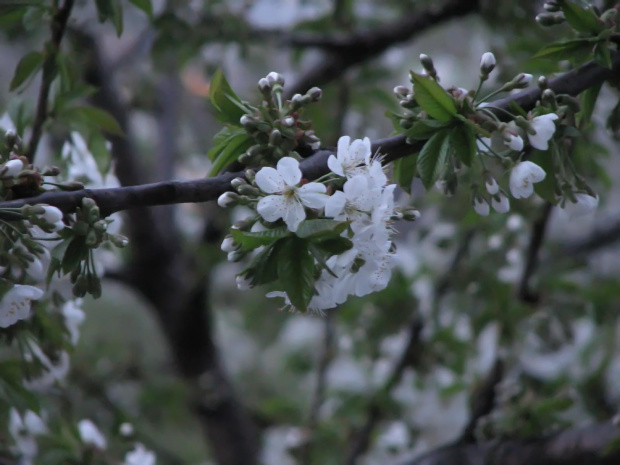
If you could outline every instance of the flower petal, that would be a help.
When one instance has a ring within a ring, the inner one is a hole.
[[[286,205],[287,201],[283,196],[271,195],[272,196],[267,196],[260,199],[257,205],[257,211],[266,221],[273,222],[283,217],[287,207]]]
[[[325,193],[326,189],[324,185],[319,183],[309,183],[304,185],[296,191],[301,202],[306,206],[312,208],[322,208],[325,204],[328,197]]]
[[[297,231],[299,225],[306,217],[306,213],[304,208],[302,204],[294,200],[292,200],[287,202],[286,206],[286,210],[284,214],[283,218],[288,227],[289,230],[293,232]]]
[[[258,187],[264,192],[271,194],[283,191],[286,186],[281,176],[277,170],[271,167],[263,167],[256,175],[255,180]]]
[[[302,174],[299,168],[299,162],[291,157],[284,157],[278,161],[277,166],[277,170],[279,174],[284,181],[288,186],[296,186],[301,180]]]
[[[344,193],[340,191],[336,191],[326,200],[324,213],[326,217],[336,218],[343,212],[346,202],[346,197]]]
[[[329,169],[334,173],[340,176],[344,176],[344,172],[342,163],[341,163],[335,155],[330,155],[327,162]]]

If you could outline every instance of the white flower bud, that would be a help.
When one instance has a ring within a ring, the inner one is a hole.
[[[499,213],[506,213],[510,210],[510,206],[509,199],[502,193],[497,194],[499,195],[494,195],[491,200],[492,200],[492,207]]]
[[[271,72],[267,75],[266,79],[271,83],[275,83],[279,84],[283,86],[285,82],[284,77],[280,74],[276,72]]]
[[[265,92],[271,90],[271,84],[268,79],[264,78],[262,78],[258,81],[258,85],[261,92]]]
[[[409,89],[405,86],[399,85],[401,86],[398,86],[394,87],[393,92],[398,98],[402,98],[406,97],[409,93]]]
[[[238,203],[239,197],[237,194],[231,192],[227,192],[221,195],[220,195],[217,202],[220,207],[225,208],[236,205]]]
[[[227,235],[224,239],[221,245],[221,249],[223,252],[227,252],[227,253],[236,251],[240,248],[240,244],[236,243],[231,235]]]
[[[284,126],[288,127],[292,127],[295,123],[295,119],[291,116],[286,116],[288,117],[283,118],[282,123]]]
[[[489,205],[485,199],[479,196],[476,196],[473,201],[473,205],[475,212],[481,216],[488,216],[488,215],[490,211]]]
[[[14,177],[19,174],[22,170],[24,165],[22,161],[18,159],[14,159],[6,162],[4,166],[6,171],[2,172],[2,176],[7,177]]]
[[[44,212],[41,216],[46,222],[50,224],[54,224],[62,220],[63,216],[62,212],[58,208],[53,206],[46,205],[43,206]]]
[[[125,422],[120,425],[119,430],[120,434],[125,437],[133,435],[134,431],[134,428],[132,424],[127,422]]]
[[[482,55],[480,65],[481,75],[488,76],[492,72],[496,65],[496,60],[494,54],[490,52],[487,52]]]
[[[486,189],[489,194],[494,195],[498,193],[499,191],[499,186],[497,182],[491,175],[487,175],[485,180],[485,185]]]
[[[519,152],[523,149],[524,143],[522,138],[517,134],[513,131],[509,129],[505,129],[502,133],[502,136],[504,140],[505,145],[507,146],[512,150]]]
[[[525,88],[529,86],[532,83],[533,79],[533,74],[521,73],[517,76],[516,80],[517,82],[517,87],[514,88]]]
[[[237,276],[236,279],[237,288],[242,291],[246,291],[251,289],[252,287],[250,281],[245,278],[245,277],[241,276]]]

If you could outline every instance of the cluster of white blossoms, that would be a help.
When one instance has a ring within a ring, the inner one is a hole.
[[[276,168],[266,167],[256,173],[255,182],[259,199],[255,204],[260,220],[253,225],[252,232],[265,230],[264,222],[271,223],[282,220],[290,231],[295,233],[311,211],[312,218],[325,218],[347,223],[348,227],[340,235],[351,241],[352,247],[343,253],[331,256],[323,263],[315,263],[321,271],[314,284],[314,294],[308,306],[309,310],[317,312],[334,307],[342,303],[351,295],[361,296],[384,289],[390,280],[393,264],[392,221],[408,215],[395,210],[394,199],[395,184],[388,184],[380,159],[373,156],[369,138],[351,141],[350,137],[344,136],[338,140],[337,153],[330,156],[328,160],[329,174],[321,178],[322,182],[304,182],[298,160],[291,157],[284,157],[278,161]],[[222,250],[229,252],[229,259],[233,259],[239,247],[229,235],[222,244]],[[267,297],[283,297],[287,306],[293,307],[285,291],[268,292]],[[221,206],[230,206],[230,192],[221,196],[218,202]],[[237,280],[239,289],[249,289],[249,283],[240,275]],[[342,186],[342,190],[334,190],[335,185]]]

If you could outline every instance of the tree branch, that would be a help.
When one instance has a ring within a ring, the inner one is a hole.
[[[74,0],[65,0],[63,6],[56,11],[52,18],[51,27],[51,39],[46,45],[44,53],[46,57],[43,63],[42,72],[41,85],[39,92],[35,118],[33,124],[31,137],[25,155],[29,161],[33,161],[39,143],[43,132],[43,126],[48,116],[48,102],[51,85],[56,75],[57,68],[56,61],[62,39],[65,33],[68,20],[74,4]]]
[[[172,181],[111,189],[86,189],[73,192],[50,192],[31,198],[0,202],[0,208],[17,208],[27,204],[44,203],[56,206],[65,212],[73,211],[80,205],[82,197],[89,197],[95,200],[104,214],[108,215],[114,212],[138,207],[212,201],[218,198],[223,193],[231,190],[230,181],[243,173],[227,173],[214,178],[185,181]],[[549,87],[557,94],[577,95],[589,87],[599,84],[612,77],[620,71],[620,53],[615,51],[612,55],[613,68],[609,69],[592,62],[550,80]],[[424,141],[417,141],[413,144],[407,144],[405,136],[399,135],[375,140],[372,145],[373,152],[379,151],[387,156],[384,161],[388,162],[419,151],[424,146]],[[328,172],[327,159],[333,150],[323,148],[315,152],[301,163],[301,168],[306,179],[315,179]],[[512,100],[526,110],[532,109],[541,95],[540,88],[532,87],[516,94],[493,102],[492,106],[505,110],[509,109],[509,104]],[[498,110],[498,117],[505,120],[507,116]]]

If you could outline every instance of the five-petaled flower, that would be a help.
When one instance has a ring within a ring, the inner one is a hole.
[[[541,167],[530,161],[524,161],[517,164],[512,170],[510,176],[510,190],[514,198],[528,198],[533,194],[534,190],[533,184],[541,181],[545,179],[546,173]]]
[[[256,184],[264,193],[271,194],[260,199],[257,205],[257,211],[266,221],[273,222],[282,218],[292,232],[297,231],[298,226],[306,217],[305,207],[314,208],[322,208],[327,200],[326,189],[323,184],[313,182],[298,186],[302,178],[302,174],[299,168],[299,162],[291,157],[284,157],[277,162],[277,169],[266,167],[257,172],[255,180]]]
[[[541,150],[548,150],[548,142],[554,134],[556,127],[554,121],[558,119],[558,115],[551,113],[533,118],[530,124],[531,128],[535,131],[535,135],[528,132],[528,138],[531,145],[535,148]]]

